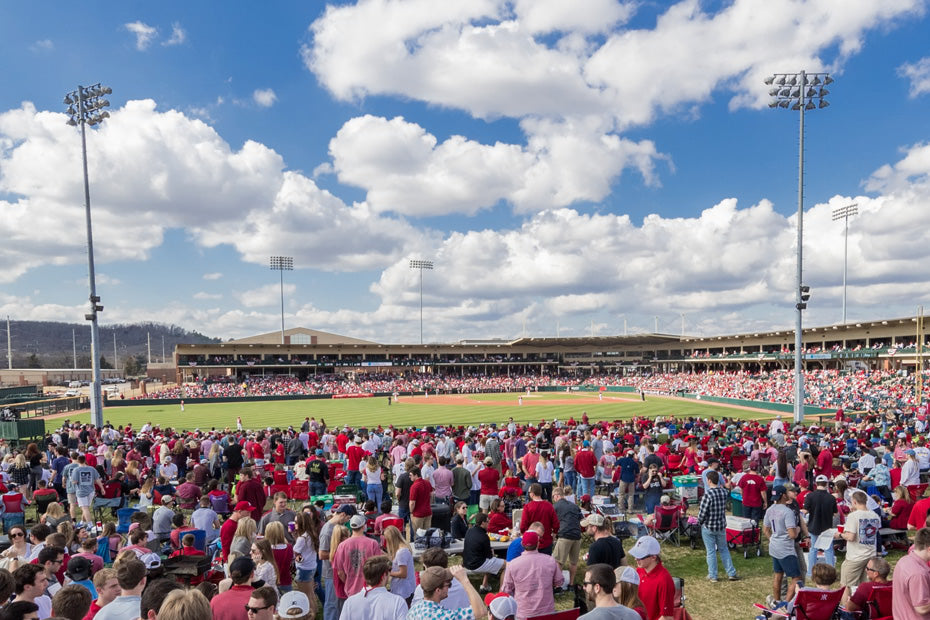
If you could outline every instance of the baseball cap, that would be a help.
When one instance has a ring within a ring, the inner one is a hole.
[[[628,566],[622,566],[615,569],[615,577],[617,582],[624,582],[639,586],[640,582],[640,578],[635,568]]]
[[[829,479],[826,475],[820,474],[815,478],[815,482],[819,484],[820,483],[828,483]]]
[[[361,515],[356,514],[351,517],[349,524],[351,529],[360,529],[365,527],[367,521],[365,517]]]
[[[296,590],[292,590],[283,594],[277,606],[277,614],[280,618],[293,619],[301,618],[309,613],[310,609],[310,604],[307,595],[302,592]]]
[[[344,514],[352,516],[357,515],[357,511],[355,507],[349,504],[343,504],[335,511],[338,513]]]
[[[173,496],[169,495],[164,495],[161,499],[162,504],[167,504],[173,502],[174,500]]]
[[[91,574],[93,565],[91,561],[83,557],[72,557],[69,561],[67,567],[67,575],[74,581],[81,581],[89,579]]]
[[[605,522],[604,516],[597,513],[590,513],[586,518],[582,520],[580,524],[583,528],[591,525],[598,527],[602,526]]]
[[[660,554],[661,548],[659,542],[653,536],[644,536],[639,538],[629,552],[630,555],[637,559],[642,559],[649,556]]]
[[[905,449],[905,454],[911,456],[916,456],[916,452],[912,449],[907,449],[906,451]]]
[[[420,574],[420,583],[424,591],[433,591],[440,587],[446,582],[450,582],[453,578],[452,574],[448,569],[437,566],[432,566],[423,570]]]
[[[239,511],[254,511],[255,508],[247,501],[239,501],[235,506],[234,510],[238,512]]]
[[[517,615],[518,611],[517,601],[506,593],[498,593],[487,596],[485,602],[494,618],[506,618]]]
[[[162,565],[160,556],[155,552],[142,555],[139,559],[144,563],[147,570],[152,570],[158,568]],[[70,561],[69,566],[70,568]]]
[[[239,556],[230,565],[229,572],[231,577],[246,577],[252,574],[255,569],[255,563],[249,556]]]
[[[580,500],[582,503],[589,502],[590,502],[592,498],[589,494],[585,494],[581,496]]]
[[[775,485],[772,490],[773,499],[777,501],[779,499],[788,491],[785,485]]]
[[[522,546],[525,548],[533,548],[538,547],[539,543],[539,535],[535,531],[529,530],[524,532],[522,538]]]

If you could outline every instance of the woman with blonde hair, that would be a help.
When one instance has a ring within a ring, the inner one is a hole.
[[[55,530],[59,524],[66,521],[71,521],[70,515],[65,512],[61,502],[51,502],[48,506],[45,513],[39,517],[40,522],[45,524]]]
[[[257,527],[255,520],[250,517],[239,519],[230,548],[230,552],[235,551],[241,555],[250,556],[251,548],[256,535]]]
[[[213,616],[211,606],[206,597],[198,589],[177,589],[168,593],[161,605],[157,616],[163,620],[212,620]]]
[[[266,526],[265,533],[265,538],[271,546],[273,554],[278,570],[278,589],[282,592],[289,592],[292,588],[292,573],[291,571],[294,560],[294,553],[292,545],[286,541],[284,526],[281,522],[273,521]]]
[[[348,527],[337,526],[332,531],[329,555],[330,559],[334,557],[339,546],[342,542],[350,537],[350,531]],[[334,589],[337,599],[343,600],[347,598],[344,582],[339,577],[338,572],[334,570],[332,580]]]
[[[9,470],[10,480],[18,484],[23,492],[27,500],[31,500],[28,486],[29,482],[31,469],[24,454],[20,453],[14,457],[13,464]]]
[[[319,532],[321,525],[316,512],[312,509],[308,512],[300,511],[295,518],[296,531],[294,547],[296,574],[294,581],[296,589],[306,595],[310,603],[309,617],[316,618],[317,600],[314,590],[314,576],[318,566]]]
[[[366,492],[368,499],[374,501],[376,506],[380,506],[383,495],[383,481],[385,477],[384,473],[375,456],[370,456],[367,461],[367,464],[363,472],[366,484]]]
[[[389,574],[391,578],[390,592],[404,598],[409,608],[416,586],[416,579],[412,551],[408,543],[395,526],[388,526],[383,532],[387,554],[392,560],[392,566]]]
[[[73,523],[70,521],[61,521],[54,530],[63,535],[65,539],[65,551],[69,556],[75,552],[75,529]]]
[[[264,581],[265,585],[273,587],[277,590],[277,586],[279,579],[278,567],[275,560],[271,547],[267,539],[261,539],[253,541],[250,551],[250,556],[255,564],[254,579]]]

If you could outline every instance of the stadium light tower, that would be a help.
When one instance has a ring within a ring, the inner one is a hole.
[[[418,260],[414,259],[410,260],[409,267],[412,269],[419,269],[420,289],[420,344],[422,345],[424,340],[423,339],[423,269],[432,270],[433,268],[433,262],[429,260]]]
[[[768,107],[773,108],[789,109],[800,112],[798,168],[798,202],[796,283],[795,380],[794,423],[802,423],[804,414],[804,380],[802,370],[802,312],[806,308],[809,295],[809,288],[803,285],[803,190],[804,168],[804,111],[826,108],[829,104],[825,98],[830,93],[824,87],[832,83],[833,79],[827,73],[809,73],[801,71],[797,73],[777,73],[765,79],[765,84],[772,86],[768,94],[773,98]]]
[[[92,380],[90,391],[91,421],[98,428],[102,428],[103,424],[101,377],[99,330],[97,316],[103,309],[96,291],[92,227],[86,141],[86,125],[95,126],[110,116],[104,109],[111,104],[103,97],[112,93],[112,89],[98,83],[89,87],[78,86],[77,89],[66,94],[64,100],[69,118],[67,124],[71,126],[80,126],[83,166],[83,173],[89,278],[89,313],[85,315],[85,319],[91,322],[91,346]]]
[[[279,270],[280,276],[281,317],[281,344],[285,344],[284,304],[283,283],[283,271],[289,271],[293,270],[293,257],[279,256],[270,256],[270,270]]]
[[[858,211],[856,202],[852,204],[832,211],[832,218],[834,222],[840,219],[844,219],[844,257],[843,280],[843,313],[842,320],[845,325],[847,319],[847,278],[848,256],[848,225],[849,217],[857,215]]]

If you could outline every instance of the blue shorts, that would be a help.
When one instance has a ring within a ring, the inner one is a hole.
[[[786,575],[790,578],[797,578],[801,576],[800,567],[797,556],[792,555],[782,558],[772,558],[773,572],[778,573],[782,573]]]
[[[302,569],[298,568],[297,571],[295,580],[299,582],[309,582],[313,580],[316,570],[310,570]]]

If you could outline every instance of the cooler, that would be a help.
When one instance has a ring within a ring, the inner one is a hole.
[[[357,496],[348,494],[342,495],[338,495],[334,494],[332,497],[332,508],[337,508],[344,504],[355,506],[357,502]]]
[[[738,517],[743,517],[743,510],[742,495],[734,489],[730,494],[732,509],[733,516]]]
[[[700,481],[699,477],[692,475],[682,475],[673,478],[673,486],[681,497],[689,500],[697,500],[698,496],[698,486]]]
[[[729,547],[734,548],[738,546],[742,546],[744,558],[749,558],[749,547],[755,547],[756,555],[761,555],[761,530],[758,525],[754,520],[743,517],[733,516],[726,516],[726,539]]]

